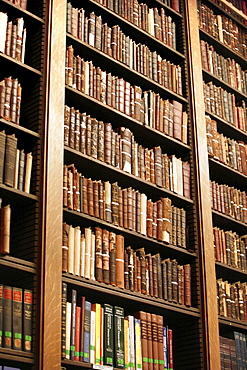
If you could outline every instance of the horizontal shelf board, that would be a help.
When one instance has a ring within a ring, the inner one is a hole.
[[[105,104],[73,88],[66,85],[66,91],[65,89],[66,96],[65,100],[66,104],[80,110],[81,113],[85,112],[92,117],[105,122],[110,122],[114,128],[120,127],[121,126],[130,128],[134,135],[137,137],[141,144],[150,147],[150,142],[152,142],[152,146],[161,146],[164,152],[174,153],[179,156],[187,154],[191,149],[189,145],[185,144],[174,138],[164,134],[161,132],[148,126],[144,126],[141,122]]]
[[[244,21],[246,17],[243,12],[243,22],[242,22],[236,17],[232,14],[223,9],[220,5],[216,4],[215,2],[211,0],[207,0],[208,3],[216,9],[220,11],[220,13],[223,13],[226,17],[230,18],[237,23],[243,27],[246,28],[246,24],[245,26]],[[234,6],[229,2],[230,7],[228,8],[234,8]],[[236,8],[236,15],[241,11]]]
[[[229,57],[233,59],[235,59],[235,61],[241,65],[244,70],[247,68],[247,59],[239,53],[235,52],[225,44],[221,42],[217,39],[215,38],[207,32],[201,29],[200,28],[200,33],[203,39],[208,42],[212,44],[218,53],[222,54],[225,57]]]
[[[183,18],[183,15],[180,13],[176,11],[170,7],[168,5],[164,4],[164,2],[160,0],[155,0],[156,4],[157,3],[166,9],[174,15],[179,18]]]
[[[169,257],[176,258],[180,261],[177,262],[189,263],[196,258],[196,254],[194,251],[179,247],[164,243],[133,231],[117,226],[95,217],[64,208],[64,222],[73,223],[74,227],[81,223],[85,227],[95,226],[104,227],[111,230],[117,234],[123,234],[125,241],[125,245],[129,244],[131,247],[131,245],[136,249],[144,246],[147,253],[151,252],[153,254],[160,253],[163,258]]]
[[[247,224],[235,219],[232,217],[219,212],[215,210],[212,210],[212,213],[214,226],[217,226],[225,230],[231,230],[236,231],[241,237],[241,235],[245,235],[247,232]]]
[[[0,53],[1,59],[2,57],[1,64],[5,67],[11,65],[11,68],[15,68],[17,74],[20,73],[24,73],[27,78],[29,77],[29,79],[31,75],[35,75],[38,77],[42,76],[42,72],[34,68],[11,57],[3,53]]]
[[[246,190],[247,180],[247,176],[225,164],[219,161],[212,158],[209,158],[209,163],[210,179],[215,181],[219,183],[224,183],[226,182],[228,186],[233,186],[242,190]]]
[[[205,82],[209,82],[212,81],[215,85],[219,87],[219,86],[231,93],[235,95],[237,101],[239,101],[243,100],[247,101],[247,95],[236,89],[229,84],[225,82],[211,73],[204,69],[203,70],[203,75],[205,78]]]
[[[36,264],[32,262],[28,261],[18,258],[14,257],[10,255],[0,255],[0,265],[3,267],[12,268],[17,270],[21,270],[28,273],[35,274],[36,272]]]
[[[228,137],[232,138],[236,140],[241,140],[247,143],[247,133],[234,126],[234,125],[226,121],[220,117],[206,110],[205,113],[215,120],[217,121],[217,128],[220,133],[222,133]]]
[[[161,197],[167,197],[171,198],[174,205],[180,205],[181,207],[185,207],[189,204],[193,204],[193,200],[186,198],[167,189],[159,187],[156,185],[124,171],[108,164],[93,158],[68,147],[65,147],[65,158],[66,164],[75,163],[75,166],[79,172],[86,176],[91,177],[93,173],[100,174],[100,179],[105,180],[113,179],[113,181],[117,181],[121,187],[130,187],[130,185],[137,190],[144,192],[150,197],[159,199]]]
[[[4,11],[10,10],[15,11],[18,16],[27,17],[34,21],[45,24],[44,23],[46,22],[43,19],[28,11],[14,4],[7,0],[1,0],[1,8],[4,4],[6,10]]]
[[[106,18],[109,24],[109,15],[114,20],[111,25],[118,24],[121,30],[126,34],[131,36],[134,40],[134,41],[143,43],[148,46],[153,50],[155,50],[160,53],[161,56],[165,54],[165,57],[170,59],[177,63],[180,60],[184,60],[185,56],[182,53],[160,41],[156,38],[146,31],[140,28],[126,19],[120,15],[93,0],[89,0],[89,4],[90,2],[96,10],[96,15],[98,15],[97,10],[100,10],[100,14],[103,15],[103,25],[105,22]],[[174,22],[176,19],[176,15],[173,20]]]
[[[115,296],[119,300],[120,298],[124,300],[135,301],[135,303],[138,299],[138,304],[143,304],[152,306],[166,310],[172,310],[179,313],[188,315],[196,317],[200,317],[199,309],[169,302],[159,298],[150,297],[140,293],[130,291],[109,285],[102,283],[96,281],[88,280],[84,278],[64,273],[62,278],[63,282],[70,284],[80,285],[78,286],[85,288],[109,295]]]
[[[16,367],[17,366],[22,363],[33,364],[34,362],[34,355],[35,354],[22,351],[19,351],[10,349],[0,348],[0,355],[1,359],[6,360],[17,361]]]
[[[216,264],[216,272],[217,278],[224,278],[222,279],[227,280],[232,279],[229,281],[233,282],[236,281],[240,281],[239,280],[243,282],[246,281],[247,277],[247,272],[241,270],[230,266],[223,263],[219,262],[216,261],[215,266]]]
[[[40,139],[41,135],[35,132],[20,125],[6,120],[7,119],[1,118],[0,119],[0,126],[1,130],[3,129],[7,132],[8,130],[13,132],[14,131],[19,134],[21,135],[25,135],[25,136],[30,138],[31,137]]]
[[[231,327],[233,329],[238,329],[247,330],[247,322],[245,322],[238,320],[226,317],[220,316],[219,315],[219,320],[218,320],[220,325],[227,327]]]
[[[75,367],[85,368],[92,369],[93,367],[93,365],[89,363],[78,361],[74,361],[66,359],[62,359],[62,365],[70,366]]]
[[[183,103],[187,103],[189,101],[182,96],[163,86],[151,79],[132,69],[118,60],[114,59],[108,55],[73,36],[67,33],[67,45],[73,45],[75,55],[84,56],[85,59],[96,61],[92,63],[95,67],[99,66],[108,73],[112,72],[114,69],[114,76],[121,77],[128,81],[133,85],[138,85],[144,90],[152,90],[164,97],[178,100]]]
[[[9,203],[15,203],[32,202],[36,202],[38,201],[38,197],[32,194],[30,194],[26,192],[21,191],[17,189],[12,188],[3,184],[0,184],[0,197],[4,198],[4,200],[9,201],[11,202]]]

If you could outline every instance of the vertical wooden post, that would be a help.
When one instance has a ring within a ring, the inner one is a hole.
[[[196,176],[196,181],[195,188],[198,213],[197,219],[201,284],[202,320],[204,344],[204,359],[205,369],[210,370],[220,370],[220,357],[219,334],[215,266],[211,202],[210,192],[209,169],[207,147],[204,99],[203,91],[202,68],[200,45],[197,0],[185,0],[186,16],[186,25],[188,45],[189,88],[190,92],[191,112],[191,116],[193,128],[194,144],[194,156]]]
[[[44,64],[44,91],[45,91],[43,103],[44,115],[44,124],[42,132],[43,148],[43,182],[41,187],[40,206],[42,210],[41,217],[41,250],[40,293],[41,297],[40,304],[40,333],[39,348],[40,346],[38,368],[41,370],[61,369],[61,296],[62,274],[62,198],[63,152],[64,99],[65,91],[65,64],[66,42],[66,0],[47,0],[46,9],[45,63]]]

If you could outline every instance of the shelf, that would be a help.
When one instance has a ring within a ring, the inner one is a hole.
[[[8,11],[14,12],[16,15],[16,17],[23,17],[30,22],[37,22],[43,24],[45,23],[43,19],[40,17],[31,12],[20,7],[14,4],[7,0],[1,0],[1,7],[4,11],[8,13]]]
[[[205,82],[207,83],[211,81],[213,81],[214,85],[222,87],[224,90],[228,90],[230,93],[235,95],[237,101],[239,101],[243,100],[247,101],[247,95],[236,89],[213,74],[204,69],[203,70],[203,75],[205,78]]]
[[[10,255],[0,255],[0,259],[1,271],[8,268],[13,269],[19,270],[25,272],[32,274],[35,274],[36,272],[36,264],[32,262],[24,260],[14,257]]]
[[[173,204],[177,206],[184,207],[193,204],[192,200],[178,194],[177,194],[170,190],[163,188],[157,186],[157,185],[133,175],[126,172],[108,164],[93,158],[68,147],[65,147],[65,154],[64,156],[65,164],[74,163],[78,171],[83,173],[87,177],[92,177],[92,174],[100,174],[100,179],[106,181],[110,179],[113,179],[119,183],[122,188],[131,186],[137,190],[146,194],[148,198],[152,197],[153,200],[168,196],[172,201]]]
[[[140,86],[144,90],[152,90],[161,95],[161,97],[178,100],[182,103],[187,103],[187,99],[173,91],[163,86],[151,79],[132,69],[126,65],[119,61],[114,59],[108,55],[84,42],[73,36],[67,33],[67,45],[72,45],[74,49],[74,54],[79,56],[83,55],[84,59],[92,60],[90,59],[97,61],[93,64],[96,66],[101,66],[106,72],[111,73],[114,69],[114,75],[117,75],[118,77],[122,77],[126,80],[132,83],[132,85],[136,85]]]
[[[239,18],[235,16],[231,13],[225,10],[219,5],[215,3],[215,2],[211,0],[207,0],[207,4],[208,3],[213,7],[218,10],[219,13],[222,13],[229,18],[231,18],[234,22],[238,23],[241,27],[246,28],[246,25],[238,19]],[[245,17],[243,14],[243,22]],[[241,12],[239,11],[236,7],[236,11],[237,11]],[[230,7],[229,8],[230,10]]]
[[[0,53],[2,67],[6,70],[8,70],[10,65],[12,70],[14,68],[16,70],[16,74],[20,74],[25,75],[21,78],[27,78],[31,76],[35,77],[39,77],[42,76],[42,73],[38,70],[34,68],[11,57],[3,53]],[[8,72],[4,72],[5,74]]]
[[[230,276],[232,282],[233,281],[247,281],[247,272],[230,266],[220,262],[216,262],[216,271],[217,277],[220,277],[224,279],[222,280],[228,280]]]
[[[241,130],[230,123],[226,121],[218,116],[208,111],[205,111],[206,115],[208,115],[213,119],[217,121],[217,128],[219,133],[224,133],[225,136],[230,137],[236,140],[240,140],[246,142],[247,144],[247,133]]]
[[[184,155],[186,151],[188,154],[190,150],[190,146],[179,141],[159,131],[144,125],[142,122],[138,121],[131,117],[85,94],[71,87],[66,86],[65,99],[66,104],[82,111],[82,106],[84,112],[91,115],[91,117],[96,118],[105,122],[111,122],[114,128],[122,126],[125,127],[130,128],[133,133],[144,146],[149,147],[151,141],[153,146],[161,146],[164,152],[174,153],[178,156]]]
[[[13,132],[18,135],[18,143],[19,141],[19,137],[23,138],[23,140],[32,140],[37,141],[35,140],[40,139],[41,135],[35,132],[20,125],[6,120],[7,119],[1,118],[0,119],[0,128],[1,130],[5,130],[6,134],[10,133],[14,133]]]
[[[242,66],[243,70],[247,70],[247,59],[239,53],[235,52],[225,44],[221,42],[205,31],[201,29],[200,30],[200,34],[202,39],[212,44],[217,52],[226,58],[229,57],[233,59]]]
[[[247,328],[247,322],[242,322],[242,321],[231,318],[220,316],[219,317],[219,325],[221,325],[226,327],[231,328],[231,330],[238,329],[245,330],[246,332]]]
[[[38,197],[32,194],[15,189],[7,186],[3,184],[0,184],[0,195],[5,201],[6,202],[10,201],[12,205],[12,203],[18,204],[22,204],[23,205],[25,203],[36,202],[38,201]]]
[[[131,245],[135,247],[135,249],[142,247],[146,247],[145,248],[146,253],[160,253],[163,258],[172,257],[180,260],[182,257],[183,263],[188,263],[196,258],[196,253],[188,248],[188,249],[176,246],[171,245],[167,243],[161,242],[155,239],[150,238],[137,232],[114,225],[98,218],[81,213],[71,210],[64,208],[64,222],[71,223],[74,225],[72,226],[83,224],[83,227],[96,226],[105,227],[111,230],[116,233],[124,236],[125,245]]]
[[[21,363],[30,364],[34,364],[34,355],[35,354],[22,351],[19,351],[10,349],[0,348],[0,354],[1,360],[17,361],[16,362],[15,366],[21,365],[19,364]]]
[[[235,219],[232,217],[219,212],[215,210],[212,210],[212,213],[214,226],[217,226],[223,229],[232,230],[234,231],[241,236],[241,235],[245,235],[247,231],[247,224]]]
[[[132,23],[120,15],[93,0],[89,0],[90,6],[92,10],[96,11],[96,16],[98,12],[103,16],[103,20],[107,18],[107,24],[111,26],[118,24],[125,34],[131,36],[137,42],[139,42],[149,46],[152,51],[156,50],[162,56],[176,63],[185,59],[185,57],[182,53],[160,41],[149,33]],[[81,8],[82,4],[80,3],[76,5]],[[155,3],[153,7],[157,7]],[[83,6],[87,6],[84,3]],[[173,16],[173,14],[170,15]]]
[[[243,190],[242,191],[246,189],[247,180],[247,176],[225,164],[219,161],[212,158],[209,158],[210,179],[219,183],[223,183],[227,182],[227,185],[232,186],[236,188]]]
[[[109,302],[110,304],[114,303],[114,299],[116,305],[116,299],[118,305],[122,306],[128,310],[133,313],[133,302],[138,301],[137,311],[144,309],[144,310],[152,312],[154,307],[156,312],[158,309],[166,318],[170,315],[172,310],[172,316],[177,313],[178,314],[191,316],[196,317],[200,317],[199,310],[195,308],[177,304],[166,301],[160,298],[154,298],[140,293],[134,292],[109,285],[102,283],[96,281],[88,280],[84,278],[64,273],[63,276],[63,282],[83,288],[83,290],[88,300],[93,299],[93,301],[106,297],[105,301]],[[149,308],[146,306],[152,306]]]

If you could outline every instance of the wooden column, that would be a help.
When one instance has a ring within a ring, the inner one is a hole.
[[[204,344],[204,359],[205,369],[210,370],[220,370],[220,353],[219,338],[218,317],[216,283],[215,262],[212,223],[212,216],[210,190],[209,170],[206,135],[205,112],[203,91],[202,68],[199,34],[199,27],[197,5],[197,0],[185,0],[187,30],[188,50],[189,84],[193,131],[194,143],[194,159],[196,176],[195,187],[197,207],[197,221],[198,231],[199,253],[201,284],[200,290],[202,307],[202,320]]]
[[[39,348],[40,346],[38,368],[41,370],[61,369],[61,296],[62,274],[62,204],[63,148],[64,105],[65,85],[65,63],[66,41],[66,0],[47,0],[46,11],[45,63],[44,70],[44,99],[43,103],[44,123],[42,136],[43,144],[43,181],[41,195],[41,254],[40,289],[41,293],[40,312],[41,327]]]

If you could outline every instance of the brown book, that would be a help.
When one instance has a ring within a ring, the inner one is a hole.
[[[149,237],[153,237],[153,203],[150,199],[148,200],[147,201],[147,236]]]
[[[151,314],[151,319],[152,337],[153,356],[153,370],[158,370],[159,368],[159,355],[158,336],[158,330],[157,319],[157,315],[155,314]]]
[[[25,169],[24,190],[23,188],[24,192],[30,193],[31,177],[32,167],[33,157],[31,152],[26,154]]]
[[[157,321],[157,325],[158,349],[158,360],[159,370],[163,370],[164,368],[164,347],[163,328],[163,317],[160,315],[156,315]]]
[[[184,281],[185,291],[184,295],[185,297],[185,305],[187,306],[191,306],[191,266],[189,264],[185,264],[187,265],[184,265]]]
[[[116,235],[116,285],[120,288],[124,288],[124,237],[121,235]]]
[[[143,294],[147,294],[147,290],[146,273],[146,263],[145,254],[145,250],[144,248],[140,248],[136,250],[137,255],[139,256],[141,272],[141,293]]]
[[[69,226],[67,223],[63,223],[63,227],[62,242],[62,270],[63,272],[67,272],[68,270],[68,242],[69,230]]]
[[[115,225],[119,225],[118,219],[119,211],[118,213],[119,204],[118,199],[119,187],[117,183],[118,182],[114,182],[111,187],[112,189],[112,196],[111,194],[112,202],[112,223]]]
[[[188,198],[190,199],[191,198],[190,181],[190,163],[188,162],[182,162],[183,176],[183,195]]]
[[[4,162],[4,172],[3,183],[13,188],[14,182],[15,162],[17,146],[17,139],[14,134],[10,135],[6,135],[5,159]]]
[[[83,176],[81,178],[81,182],[80,186],[81,190],[80,189],[81,197],[81,202],[80,206],[82,214],[83,213],[88,214],[88,200],[87,189],[87,185],[88,179]]]
[[[127,270],[124,270],[128,272],[127,277],[128,275],[128,288],[130,291],[134,291],[134,274],[135,270],[134,259],[134,253],[133,249],[129,246],[126,248],[127,262]]]
[[[103,282],[107,284],[110,284],[110,268],[109,261],[110,263],[109,246],[109,231],[105,229],[103,229],[102,238],[102,266],[103,278]]]
[[[160,147],[155,147],[154,150],[154,163],[155,181],[156,185],[162,187],[162,151]]]
[[[94,181],[90,178],[88,179],[87,180],[87,191],[88,207],[88,214],[92,216],[94,216],[94,207],[93,190],[93,183]]]
[[[153,351],[153,345],[152,328],[152,324],[151,315],[150,313],[146,313],[147,331],[147,336],[148,348],[147,352],[148,356],[148,370],[154,370],[154,366],[153,364],[154,360]]]
[[[3,254],[9,254],[10,252],[10,230],[11,214],[11,210],[10,205],[9,205],[2,207],[0,210],[0,253]]]
[[[66,104],[64,107],[64,145],[67,146],[69,145],[69,138],[70,122],[70,106],[69,108]]]
[[[102,229],[98,227],[95,227],[95,237],[96,241],[95,252],[95,276],[97,281],[102,282],[103,280],[102,260],[103,259],[102,252]]]
[[[4,131],[0,131],[0,183],[4,182],[3,181],[4,162],[5,157],[5,153],[6,137],[5,131],[3,130]]]
[[[104,158],[105,163],[111,164],[111,137],[112,127],[110,123],[105,123],[104,128]]]
[[[94,208],[93,213],[94,217],[100,218],[99,217],[99,182],[97,181],[93,181],[93,210]]]
[[[156,256],[152,256],[152,263],[153,279],[153,295],[154,297],[158,298],[158,271],[157,260]]]
[[[117,237],[115,233],[114,232],[110,232],[109,235],[109,244],[110,266],[110,284],[114,286],[116,286],[116,247]]]
[[[182,140],[182,111],[183,107],[181,103],[177,101],[173,100],[172,102],[173,106],[173,136],[175,139]]]
[[[158,253],[154,256],[156,257],[157,265],[157,275],[158,291],[158,296],[159,298],[163,298],[162,285],[162,278],[161,261],[160,254]]]
[[[178,280],[177,265],[177,261],[175,260],[171,260],[171,275],[172,293],[172,300],[174,303],[178,303]]]
[[[129,257],[127,251],[128,250],[124,250],[124,288],[128,290],[129,290],[129,265],[128,261]]]

